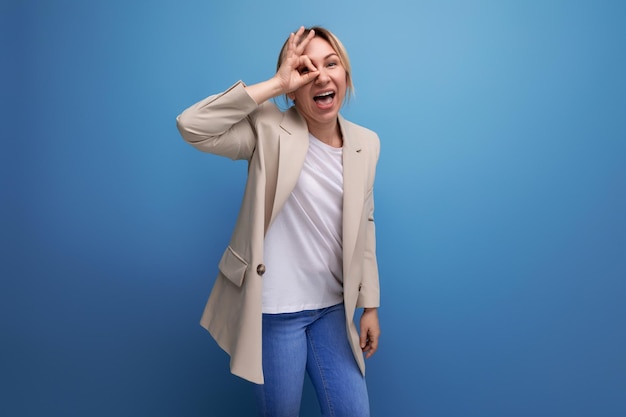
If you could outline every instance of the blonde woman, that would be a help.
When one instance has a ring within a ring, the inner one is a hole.
[[[341,105],[352,90],[351,68],[345,48],[334,34],[321,27],[301,28],[287,39],[279,55],[276,75],[268,80],[249,86],[240,81],[224,92],[209,97],[188,108],[177,118],[178,128],[186,141],[201,151],[248,161],[248,176],[243,200],[233,235],[219,263],[219,272],[200,322],[230,356],[232,373],[253,382],[260,416],[298,416],[304,379],[307,372],[314,385],[324,416],[369,417],[364,358],[376,353],[380,334],[377,310],[379,306],[379,284],[375,242],[373,185],[380,146],[376,133],[345,120],[340,114]],[[281,111],[269,100],[284,95],[294,103],[287,111]],[[353,319],[356,308],[364,308],[358,330]]]

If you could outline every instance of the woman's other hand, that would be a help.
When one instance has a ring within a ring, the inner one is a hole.
[[[365,354],[366,359],[370,357],[377,351],[380,334],[380,329],[377,308],[365,308],[360,320],[360,345],[362,350]]]

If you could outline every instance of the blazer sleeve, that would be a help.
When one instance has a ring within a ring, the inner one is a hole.
[[[376,251],[376,234],[374,218],[374,192],[373,181],[375,174],[375,167],[378,160],[380,149],[380,143],[377,135],[374,142],[375,146],[375,158],[372,179],[372,184],[366,196],[364,209],[367,214],[367,220],[366,229],[363,271],[363,275],[357,301],[357,307],[366,308],[380,307],[380,296],[379,275]]]
[[[239,159],[250,159],[256,145],[256,135],[250,115],[260,107],[248,94],[245,90],[243,82],[239,81],[224,92],[207,97],[183,111],[176,119],[178,129],[185,141],[201,151],[228,157],[234,160]]]

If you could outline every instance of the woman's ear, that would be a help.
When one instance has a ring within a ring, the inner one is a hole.
[[[291,92],[287,94],[287,97],[293,101],[295,102],[295,93],[293,92]]]

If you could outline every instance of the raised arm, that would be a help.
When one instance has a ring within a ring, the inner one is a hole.
[[[312,81],[317,77],[318,71],[303,52],[306,46],[315,35],[312,30],[303,38],[304,29],[302,26],[296,33],[292,33],[287,42],[281,65],[273,77],[265,81],[247,86],[240,81],[221,94],[210,96],[191,106],[177,117],[177,126],[184,139],[199,150],[224,156],[234,159],[250,159],[256,144],[255,130],[249,116],[269,99],[280,95],[287,94]]]
[[[238,82],[223,93],[207,97],[183,111],[176,119],[178,129],[184,139],[199,150],[235,159],[249,159],[255,147],[256,139],[249,115],[259,108],[257,104],[248,94],[242,82]]]

